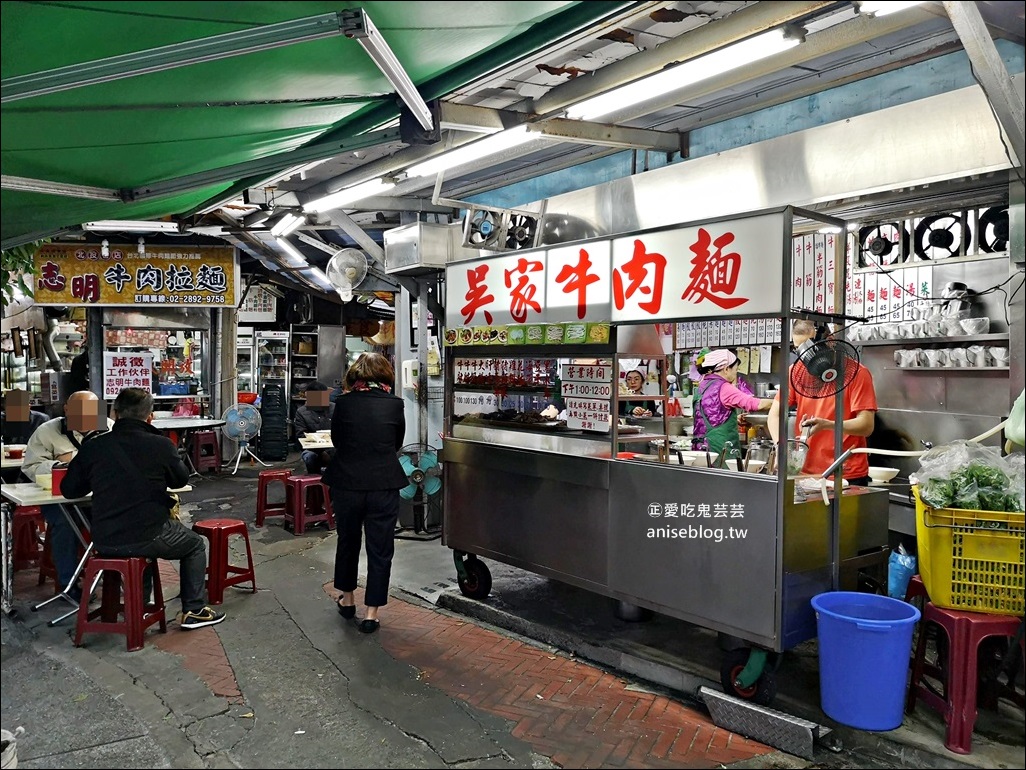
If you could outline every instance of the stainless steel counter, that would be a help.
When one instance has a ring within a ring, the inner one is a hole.
[[[444,544],[453,549],[516,566],[780,651],[816,635],[809,598],[831,588],[830,509],[818,498],[795,504],[793,481],[779,482],[775,477],[657,463],[615,461],[585,454],[590,443],[564,438],[572,453],[512,447],[454,437],[446,439],[443,454],[445,508]],[[854,588],[858,568],[882,566],[886,575],[887,493],[867,488],[847,489],[842,501],[840,539],[842,588]],[[553,447],[561,444],[555,435],[530,442]]]

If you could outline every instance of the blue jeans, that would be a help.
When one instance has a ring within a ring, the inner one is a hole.
[[[104,556],[158,558],[168,560],[180,560],[180,596],[183,612],[194,612],[200,610],[206,605],[205,580],[207,564],[205,538],[173,519],[169,519],[164,525],[160,533],[152,540],[124,545],[109,545],[97,544],[97,551]]]
[[[41,512],[50,529],[50,540],[51,554],[57,574],[58,583],[61,590],[67,587],[77,567],[80,558],[79,541],[76,533],[62,511],[60,505],[45,505],[41,507]]]
[[[319,474],[323,472],[330,460],[330,452],[327,450],[302,450],[301,457],[308,474]]]

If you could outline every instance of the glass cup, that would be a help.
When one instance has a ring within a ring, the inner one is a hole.
[[[964,368],[968,366],[968,352],[966,348],[962,347],[951,348],[949,352],[950,362],[953,367]]]
[[[942,348],[940,349],[928,349],[924,351],[926,358],[927,366],[933,368],[943,367],[949,363],[949,358],[947,350]]]

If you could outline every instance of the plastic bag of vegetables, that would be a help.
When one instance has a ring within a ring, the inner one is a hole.
[[[1023,489],[1026,478],[1022,456],[1002,457],[998,449],[966,441],[957,441],[932,449],[920,457],[920,469],[916,475],[920,488],[920,496],[925,503],[935,508],[952,508],[991,511],[1023,511]]]

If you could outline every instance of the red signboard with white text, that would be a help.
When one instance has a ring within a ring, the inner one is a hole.
[[[775,314],[781,312],[784,272],[785,232],[784,211],[700,225],[670,229],[453,263],[446,268],[446,324],[448,328],[540,322],[595,321],[631,322],[724,316]]]

